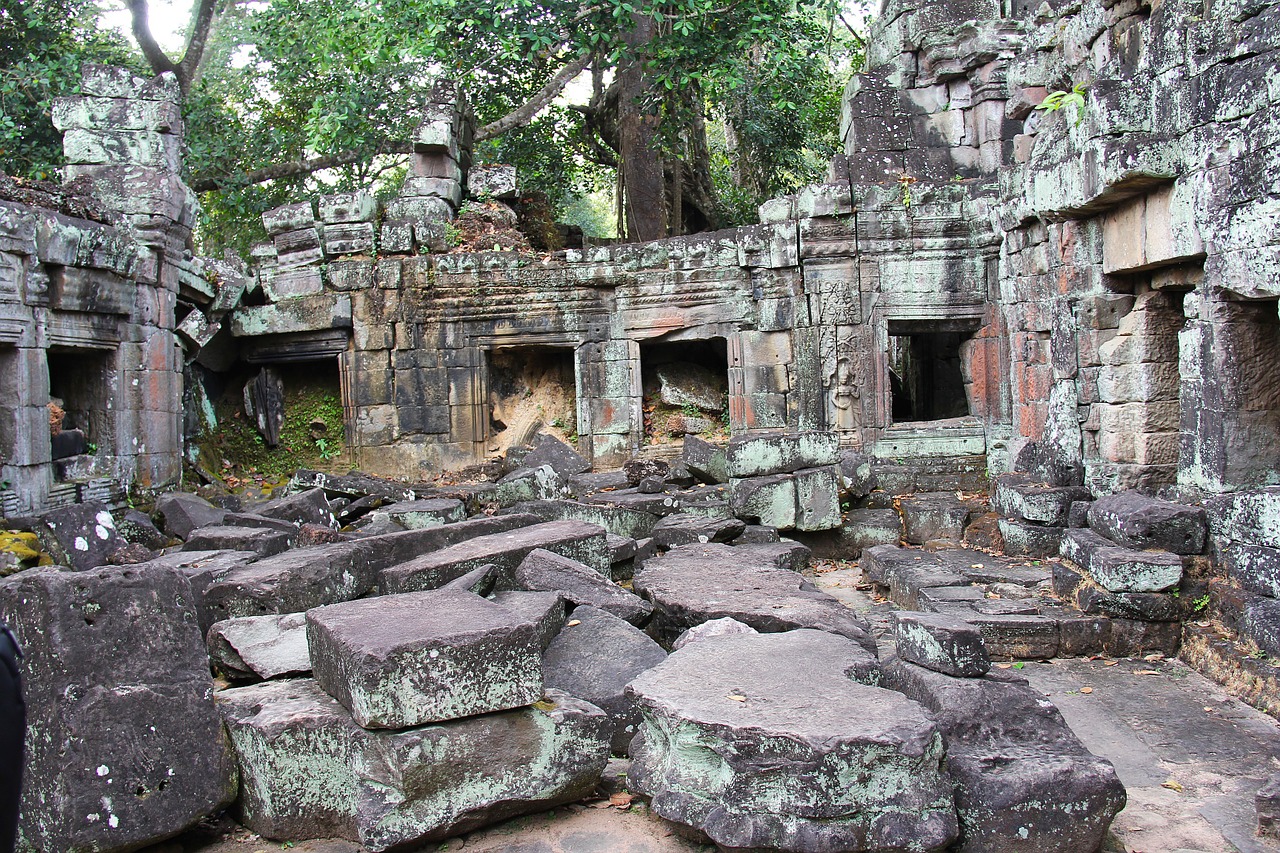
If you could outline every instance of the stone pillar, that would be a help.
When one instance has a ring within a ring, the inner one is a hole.
[[[84,69],[80,97],[58,99],[52,112],[56,128],[63,131],[67,181],[89,180],[97,197],[129,225],[140,248],[134,274],[137,287],[134,307],[116,352],[117,396],[118,475],[147,488],[176,483],[181,477],[181,444],[182,356],[174,331],[174,313],[179,284],[179,265],[189,247],[198,206],[194,195],[181,179],[183,128],[180,108],[181,94],[175,77],[170,73],[145,81],[120,68],[88,64]]]

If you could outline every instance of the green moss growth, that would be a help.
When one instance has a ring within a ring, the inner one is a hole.
[[[267,481],[288,479],[299,467],[338,473],[350,468],[350,459],[346,451],[344,420],[337,373],[319,369],[312,364],[278,366],[284,382],[285,413],[278,447],[269,448],[244,410],[242,393],[245,383],[252,379],[253,372],[235,378],[213,405],[219,426],[196,441],[203,464],[232,486],[243,480]]]

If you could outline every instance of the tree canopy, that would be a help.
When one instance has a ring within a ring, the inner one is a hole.
[[[629,234],[642,238],[745,221],[761,199],[818,179],[835,148],[839,93],[860,49],[832,0],[214,0],[196,0],[183,57],[168,57],[149,33],[147,0],[128,0],[138,51],[131,60],[177,74],[186,96],[189,183],[200,193],[205,212],[202,235],[207,245],[244,245],[257,238],[257,213],[307,192],[337,191],[376,183],[392,194],[404,174],[408,139],[420,116],[421,93],[434,76],[449,76],[464,83],[477,118],[477,159],[518,165],[523,188],[545,192],[554,204],[618,182],[631,202],[643,200],[648,221],[627,216]],[[47,45],[47,52],[108,61],[128,60],[120,41],[99,30],[92,19],[93,0],[51,0],[65,11],[18,22],[26,41]],[[582,75],[591,79],[589,102],[569,106],[558,99],[567,84]],[[59,72],[64,84],[29,102],[29,119],[79,76],[68,66]],[[0,55],[0,82],[21,67],[20,49]],[[34,160],[11,157],[6,147],[0,167],[29,175]]]

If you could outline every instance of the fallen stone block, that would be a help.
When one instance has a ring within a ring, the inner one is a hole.
[[[660,557],[647,560],[633,582],[634,589],[655,605],[653,630],[660,642],[671,643],[686,629],[712,619],[729,616],[765,634],[803,628],[815,628],[853,639],[869,649],[875,648],[867,623],[833,597],[819,590],[795,572],[777,568],[774,555],[757,551],[758,546],[733,546],[709,544],[681,546]]]
[[[407,530],[424,529],[462,521],[466,519],[466,513],[462,501],[454,499],[437,498],[398,503],[386,507],[382,510],[394,522]]]
[[[12,628],[24,653],[22,670],[29,727],[21,806],[19,850],[49,851],[129,850],[164,840],[228,805],[234,795],[232,755],[212,700],[213,682],[187,579],[179,569],[146,564],[75,572],[55,567],[27,569],[0,581],[0,619]]]
[[[537,468],[544,465],[548,466],[567,482],[570,477],[587,472],[591,469],[590,463],[567,444],[551,436],[541,433],[534,437],[533,448],[524,458],[523,465],[530,468]]]
[[[1120,547],[1088,528],[1068,530],[1062,539],[1061,556],[1084,569],[1100,585],[1110,592],[1160,592],[1177,585],[1182,579],[1182,561],[1175,553],[1152,551],[1142,551]]]
[[[1076,501],[1087,500],[1090,496],[1089,490],[1082,486],[1058,486],[1033,480],[1026,474],[1013,473],[999,476],[994,479],[991,500],[993,509],[1007,518],[1019,519],[1037,524],[1059,527],[1066,526],[1071,505]]]
[[[724,450],[693,435],[684,435],[681,459],[688,471],[701,482],[709,484],[728,483],[728,477]]]
[[[731,439],[726,450],[726,470],[729,478],[738,479],[796,472],[805,469],[839,465],[840,459],[839,436],[832,432],[804,432],[806,433],[739,436]]]
[[[210,657],[215,668],[227,677],[236,680],[277,678],[282,676],[308,674],[311,668],[306,636],[306,622],[304,613],[235,618],[218,622],[209,629],[207,640]]]
[[[294,475],[290,482],[290,489],[323,488],[328,498],[345,497],[355,500],[367,497],[379,497],[389,503],[414,500],[416,496],[414,489],[401,483],[356,472],[345,475],[335,475],[301,468]]]
[[[937,540],[946,540],[959,543],[972,512],[970,505],[956,497],[953,492],[924,493],[902,498],[900,502],[903,522],[903,537],[906,542],[918,545]]]
[[[372,588],[374,575],[369,563],[371,551],[366,542],[357,541],[297,549],[231,569],[205,587],[204,604],[219,620],[270,614],[303,612],[311,608],[359,598]]]
[[[172,536],[185,540],[194,529],[220,524],[226,514],[226,510],[217,507],[197,495],[180,492],[169,492],[158,497],[156,503],[156,513],[162,518],[165,532]]]
[[[1160,549],[1186,555],[1199,554],[1204,550],[1207,534],[1207,516],[1203,509],[1154,498],[1132,491],[1100,497],[1088,510],[1089,526],[1103,536],[1124,547],[1140,550],[1149,549]]]
[[[610,559],[605,530],[598,526],[582,522],[566,520],[531,525],[504,532],[480,536],[465,540],[401,564],[382,569],[380,587],[383,593],[397,593],[437,588],[483,564],[493,564],[497,571],[497,589],[518,589],[514,571],[531,551],[541,548],[585,564],[603,575],[609,571]]]
[[[307,636],[315,681],[346,708],[361,727],[397,729],[529,705],[541,697],[540,649],[533,623],[518,620],[508,609],[469,593],[432,591],[377,597],[316,608],[307,612]]]
[[[1100,849],[1112,820],[1125,804],[1126,794],[1110,762],[1088,753],[1052,703],[1026,685],[1025,679],[992,673],[982,678],[954,678],[898,659],[885,664],[885,678],[892,687],[924,705],[932,714],[946,742],[946,766],[956,784],[955,793],[961,836],[957,849],[969,853],[980,851],[1042,851],[1060,853]]]
[[[293,537],[290,533],[263,528],[254,528],[218,525],[211,525],[192,531],[181,549],[191,551],[236,550],[251,552],[261,557],[267,557],[282,553],[291,546]]]
[[[676,651],[689,644],[716,637],[729,636],[740,634],[755,634],[760,633],[750,626],[729,617],[725,617],[707,621],[686,630],[679,635],[672,645],[672,650]]]
[[[572,604],[598,608],[635,625],[643,625],[653,611],[653,605],[633,593],[629,592],[604,576],[598,571],[577,561],[540,548],[534,548],[515,570],[516,583],[531,592],[558,592],[561,597]]]
[[[766,542],[750,544],[753,560],[769,561],[778,568],[798,573],[804,572],[810,567],[813,554],[812,550],[802,543],[788,539],[775,542]]]
[[[780,542],[781,538],[777,529],[763,525],[746,525],[742,533],[729,544],[737,545],[760,544],[768,544]]]
[[[539,647],[544,652],[563,627],[566,619],[566,609],[564,599],[557,592],[535,592],[520,590],[497,591],[490,596],[490,600],[512,613],[518,621],[533,623],[538,639]]]
[[[613,729],[612,749],[615,754],[625,754],[638,728],[640,713],[624,689],[634,678],[664,660],[668,654],[645,633],[610,613],[586,605],[575,609],[570,620],[542,656],[544,685],[592,703],[609,714]]]
[[[898,654],[901,659],[947,675],[958,677],[979,677],[990,671],[990,662],[980,630],[967,621],[940,615],[906,612],[898,612],[893,615]]]
[[[293,522],[261,515],[256,513],[234,512],[228,511],[222,520],[217,526],[230,527],[243,527],[283,532],[295,538],[301,527]]]
[[[848,497],[855,500],[869,495],[876,487],[876,477],[872,466],[873,460],[870,455],[846,448],[841,450],[839,463],[841,490]]]
[[[513,506],[510,511],[535,515],[541,521],[575,520],[597,525],[603,528],[610,534],[637,539],[648,537],[655,525],[665,513],[659,514],[614,505],[586,503],[566,500],[524,501]]]
[[[588,503],[625,509],[661,517],[682,511],[682,502],[680,497],[664,491],[645,493],[636,488],[630,488],[613,491],[592,493],[584,499]]]
[[[680,545],[713,542],[730,542],[742,534],[746,527],[745,523],[737,519],[711,518],[690,513],[678,513],[665,517],[654,526],[651,535],[660,548],[667,550]]]
[[[523,468],[513,471],[502,478],[494,488],[491,497],[492,501],[503,507],[511,506],[524,501],[558,499],[568,497],[568,489],[564,479],[548,464],[535,468]]]
[[[96,501],[66,506],[43,513],[32,521],[31,528],[36,535],[43,550],[52,556],[57,563],[76,570],[85,570],[108,564],[110,555],[126,543],[116,528],[114,519],[107,505]]]
[[[526,513],[512,514],[473,518],[457,523],[419,530],[376,533],[360,539],[372,548],[370,562],[375,572],[478,537],[502,533],[537,524],[541,519]]]
[[[1038,524],[1020,519],[1002,518],[998,522],[999,532],[1005,544],[1005,553],[1012,556],[1022,556],[1032,558],[1041,558],[1056,555],[1060,547],[1064,531],[1063,527]]]
[[[622,464],[622,471],[626,477],[628,485],[636,488],[643,480],[654,478],[664,482],[670,471],[670,466],[665,460],[657,459],[631,459]]]
[[[815,531],[835,529],[841,527],[842,519],[839,496],[839,469],[833,465],[819,468],[806,469],[793,473],[796,489],[796,514],[795,529],[801,531]]]
[[[920,706],[900,694],[864,683],[877,679],[877,662],[856,642],[819,631],[799,630],[781,634],[722,637],[688,645],[634,680],[629,689],[642,710],[644,726],[633,743],[629,787],[651,798],[651,809],[661,817],[696,828],[726,848],[794,850],[942,850],[956,838],[957,828],[949,778],[940,770],[944,752],[938,730]]]
[[[962,549],[946,549],[935,552],[935,557],[945,568],[963,575],[974,583],[988,584],[1005,583],[1031,587],[1051,581],[1052,570],[1049,565],[1033,565],[1022,559],[1015,559],[968,548]]]
[[[289,522],[299,525],[306,523],[317,524],[332,528],[337,528],[337,522],[327,500],[324,488],[313,488],[305,491],[275,499],[253,508],[256,514]]]
[[[592,791],[609,757],[608,717],[601,709],[553,690],[536,706],[395,732],[364,730],[310,678],[269,682],[220,692],[216,698],[236,750],[241,781],[238,809],[242,822],[255,833],[280,841],[341,837],[356,841],[372,852],[401,849],[443,839],[521,814],[540,811],[581,798]]]
[[[159,550],[169,544],[170,538],[161,532],[155,525],[150,517],[141,511],[132,508],[128,508],[123,511],[117,511],[113,513],[118,531],[127,542],[140,544],[151,550]]]

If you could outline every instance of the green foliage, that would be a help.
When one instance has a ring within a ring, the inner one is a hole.
[[[63,164],[61,134],[52,126],[51,111],[53,99],[78,94],[81,67],[86,61],[122,65],[141,70],[144,65],[120,35],[99,29],[97,0],[0,0],[0,172],[28,178],[56,180],[56,172]]]
[[[1209,594],[1205,594],[1192,600],[1193,608],[1193,612],[1199,613],[1205,610],[1210,605],[1210,598]]]
[[[1076,125],[1081,123],[1087,105],[1084,96],[1084,92],[1087,87],[1087,83],[1078,83],[1070,90],[1061,90],[1050,93],[1035,109],[1050,113],[1057,112],[1068,105],[1072,107]]]

